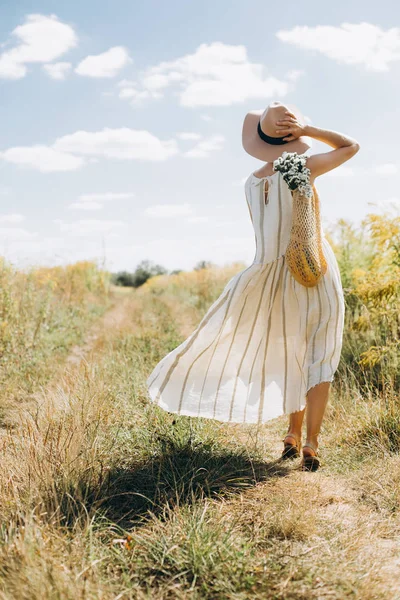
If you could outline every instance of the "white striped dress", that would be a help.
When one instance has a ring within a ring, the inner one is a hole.
[[[192,334],[158,363],[148,377],[146,382],[151,400],[165,410],[182,415],[212,418],[226,422],[261,423],[281,415],[304,409],[308,389],[321,382],[332,381],[340,359],[344,316],[344,301],[340,275],[336,259],[323,231],[323,249],[328,265],[327,272],[316,286],[308,288],[303,286],[292,277],[285,262],[285,250],[289,241],[292,212],[292,194],[281,173],[276,171],[270,176],[258,178],[252,173],[245,182],[245,194],[255,234],[256,251],[252,264],[230,279],[219,297],[210,307]],[[264,180],[268,181],[268,201],[264,201]]]

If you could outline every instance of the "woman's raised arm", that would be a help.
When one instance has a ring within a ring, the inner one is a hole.
[[[311,170],[311,180],[339,166],[354,156],[358,151],[360,146],[356,140],[345,135],[331,130],[322,129],[314,126],[301,124],[291,112],[286,112],[287,116],[284,119],[277,121],[277,133],[287,141],[295,140],[302,135],[305,135],[329,145],[335,149],[324,153],[318,153],[307,158],[307,167]]]

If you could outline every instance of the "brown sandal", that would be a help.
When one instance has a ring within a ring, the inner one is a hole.
[[[310,442],[308,442],[303,445],[303,459],[301,465],[302,470],[309,471],[316,471],[320,465],[320,461],[318,457],[318,449]],[[304,452],[304,448],[309,448],[315,454],[311,454],[308,452]]]
[[[298,458],[300,455],[301,440],[297,438],[294,434],[287,434],[282,440],[284,444],[284,448],[280,457],[284,460]],[[286,441],[289,438],[296,441],[295,445]]]

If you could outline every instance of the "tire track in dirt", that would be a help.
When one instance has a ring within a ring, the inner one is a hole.
[[[12,429],[22,426],[28,417],[37,413],[45,406],[51,403],[52,407],[61,408],[64,404],[63,399],[65,395],[64,390],[70,387],[77,378],[78,371],[84,365],[88,366],[108,331],[121,329],[128,314],[128,308],[132,295],[121,295],[115,292],[110,292],[114,302],[106,311],[89,329],[82,344],[73,346],[61,365],[57,365],[53,378],[27,397],[25,402],[15,407],[10,407],[7,411],[4,421],[5,426],[0,429],[0,437],[9,434]]]

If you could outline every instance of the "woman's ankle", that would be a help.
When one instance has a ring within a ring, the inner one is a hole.
[[[319,449],[318,448],[319,444],[317,435],[313,435],[315,436],[307,436],[305,443],[306,445],[309,444],[310,444],[311,448]]]
[[[300,432],[292,430],[291,430],[286,433],[285,437],[292,437],[297,440],[300,440],[301,438],[301,430]]]

